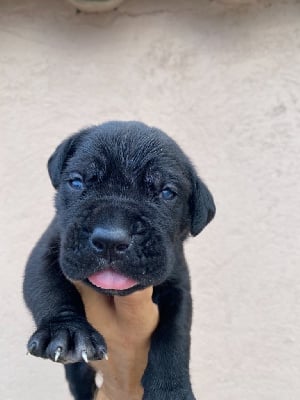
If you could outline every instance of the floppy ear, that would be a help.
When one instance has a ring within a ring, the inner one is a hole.
[[[215,215],[216,210],[213,197],[208,189],[204,183],[203,183],[193,170],[192,181],[193,187],[191,196],[190,197],[191,230],[190,230],[192,235],[195,236],[201,232],[208,223],[212,220]]]
[[[48,172],[53,186],[56,190],[59,185],[61,180],[61,176],[63,169],[66,164],[67,160],[74,154],[75,148],[75,143],[78,135],[74,135],[69,138],[65,140],[59,145],[51,156],[48,161]]]

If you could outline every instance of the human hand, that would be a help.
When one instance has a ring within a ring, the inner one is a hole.
[[[91,325],[102,334],[106,341],[108,349],[108,360],[94,361],[90,363],[96,371],[101,371],[103,378],[103,384],[101,388],[97,393],[96,400],[122,400],[126,399],[135,400],[141,400],[143,395],[143,389],[141,383],[142,377],[147,364],[151,336],[157,325],[159,318],[158,306],[152,302],[153,286],[126,296],[108,296],[97,292],[92,288],[80,282],[75,283],[75,284],[82,298],[85,308],[87,318]]]

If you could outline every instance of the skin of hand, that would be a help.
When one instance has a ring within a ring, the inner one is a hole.
[[[108,296],[97,292],[92,288],[80,282],[76,282],[75,285],[80,294],[83,301],[86,313],[87,319],[92,326],[101,333],[106,341],[108,349],[108,360],[95,361],[89,362],[96,371],[101,371],[103,378],[103,385],[97,393],[95,400],[122,400],[126,399],[135,400],[141,400],[143,395],[143,389],[141,383],[142,377],[147,364],[151,335],[157,326],[159,319],[159,314],[157,305],[153,303],[152,299],[153,287],[149,287],[126,296]]]

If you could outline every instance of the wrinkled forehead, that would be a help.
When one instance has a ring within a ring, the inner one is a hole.
[[[68,172],[77,171],[89,176],[95,175],[99,176],[121,174],[131,175],[133,178],[143,176],[147,174],[172,178],[174,180],[184,181],[188,180],[188,169],[185,155],[174,142],[167,137],[152,132],[141,134],[127,132],[114,134],[108,134],[101,132],[93,132],[93,134],[88,134],[80,140],[72,157],[68,162],[66,170]]]

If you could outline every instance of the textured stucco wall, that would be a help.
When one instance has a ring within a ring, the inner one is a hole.
[[[288,0],[276,3],[270,0],[242,7],[197,0],[125,1],[119,11],[103,15],[75,15],[73,8],[61,0],[2,0],[0,4],[0,109],[1,142],[0,153],[1,180],[0,357],[0,400],[31,399],[70,400],[61,366],[25,355],[25,343],[34,325],[22,302],[21,289],[23,269],[27,255],[53,214],[53,193],[45,167],[48,156],[62,138],[81,127],[111,119],[137,119],[162,128],[176,139],[189,154],[215,196],[218,210],[216,220],[197,238],[189,241],[186,247],[190,263],[194,298],[194,315],[191,372],[194,388],[199,400],[298,400],[300,396],[300,232],[299,191],[300,111],[300,3]]]

